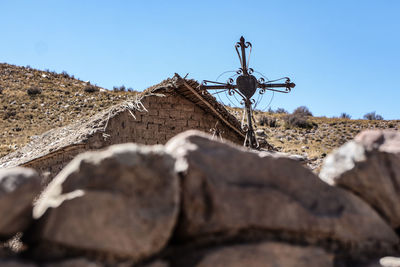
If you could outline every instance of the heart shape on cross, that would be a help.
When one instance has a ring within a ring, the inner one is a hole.
[[[239,91],[247,98],[249,99],[253,96],[256,91],[257,87],[257,79],[252,75],[245,76],[241,75],[236,79],[236,83]]]

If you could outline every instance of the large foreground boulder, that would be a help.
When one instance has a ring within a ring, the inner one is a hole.
[[[286,239],[297,238],[304,240],[331,240],[346,244],[362,246],[371,242],[392,245],[398,243],[398,238],[393,231],[370,206],[354,195],[339,188],[330,186],[322,181],[310,171],[294,160],[276,157],[261,157],[256,153],[247,151],[240,147],[211,140],[210,136],[197,131],[188,131],[173,138],[166,144],[166,151],[177,159],[176,170],[182,174],[182,210],[177,232],[180,239],[193,239],[204,236],[233,236],[250,231],[257,231],[261,234],[272,232]]]
[[[178,179],[173,170],[174,161],[170,156],[164,153],[161,146],[146,147],[133,144],[114,145],[101,152],[89,152],[79,155],[57,175],[45,190],[34,209],[34,216],[40,219],[36,239],[38,243],[44,242],[50,245],[55,244],[77,250],[88,251],[123,258],[128,258],[136,261],[158,252],[167,242],[170,237],[177,218],[179,197],[179,186]]]
[[[378,211],[390,224],[395,229],[400,227],[400,133],[395,131],[370,130],[361,133],[356,137],[354,141],[347,143],[331,154],[326,159],[320,173],[320,178],[330,184],[345,188],[353,192],[362,198]]]
[[[27,168],[17,167],[18,168],[4,169],[0,170],[0,240],[8,239],[18,232],[23,231],[26,229],[32,220],[33,199],[40,193],[40,179],[36,171]]]

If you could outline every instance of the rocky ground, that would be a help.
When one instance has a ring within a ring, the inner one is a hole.
[[[187,131],[172,138],[166,145],[146,146],[134,144],[123,144],[111,146],[101,151],[87,152],[79,155],[72,161],[46,186],[42,185],[39,177],[34,170],[22,168],[0,170],[0,242],[0,266],[27,267],[212,267],[230,266],[273,267],[391,267],[400,265],[399,234],[400,212],[398,208],[400,176],[400,134],[396,131],[365,131],[327,157],[319,177],[295,160],[263,152],[251,151],[240,146],[213,140],[211,136],[197,131]]]
[[[318,172],[326,155],[352,139],[363,130],[372,129],[385,129],[398,130],[400,127],[400,120],[358,120],[338,118],[317,117],[309,116],[304,117],[307,123],[306,127],[299,127],[295,125],[288,125],[287,118],[291,114],[281,114],[255,111],[256,133],[261,143],[265,140],[278,151],[290,154],[300,155],[307,159],[310,168]],[[242,117],[242,110],[238,109],[227,108],[240,120]]]
[[[204,133],[193,131],[183,133],[173,138],[164,146],[143,146],[135,144],[114,145],[98,152],[89,152],[79,155],[48,184],[43,182],[35,170],[20,168],[0,170],[0,267],[187,267],[251,266],[298,267],[383,267],[400,266],[400,210],[398,206],[400,199],[400,121],[377,121],[314,117],[302,115],[293,119],[290,114],[256,112],[257,135],[261,145],[270,144],[274,150],[305,157],[309,167],[283,154],[252,151],[237,145],[219,142]],[[65,73],[60,74],[0,63],[0,157],[27,143],[33,137],[53,128],[67,125],[79,118],[85,118],[112,105],[136,96],[136,92],[109,91],[76,79]],[[228,108],[240,120],[243,110]],[[377,129],[373,131],[360,132],[366,129]]]

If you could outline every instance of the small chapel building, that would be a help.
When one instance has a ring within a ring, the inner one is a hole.
[[[199,84],[194,80],[183,79],[176,73],[175,76],[151,87],[138,95],[136,99],[112,107],[96,115],[61,128],[53,129],[43,134],[24,147],[0,159],[0,168],[4,168],[20,166],[36,169],[42,176],[52,178],[69,162],[78,154],[86,151],[100,149],[110,145],[131,142],[150,145],[157,144],[164,144],[172,137],[179,133],[189,129],[197,129],[211,134],[219,139],[226,140],[243,145],[245,135],[238,120],[231,114],[210,94],[199,89]]]

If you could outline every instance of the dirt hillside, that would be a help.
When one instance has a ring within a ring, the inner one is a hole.
[[[28,143],[32,138],[53,128],[67,125],[81,118],[90,116],[106,108],[125,100],[130,97],[134,97],[136,92],[119,92],[110,91],[77,79],[64,72],[60,74],[53,72],[36,70],[28,67],[22,67],[6,64],[0,64],[0,157],[5,155]]]
[[[53,128],[67,125],[81,118],[88,117],[106,108],[135,96],[138,92],[110,91],[80,80],[64,72],[60,74],[53,72],[37,70],[27,67],[21,67],[0,63],[0,157],[5,155],[28,143],[33,138]],[[278,151],[301,155],[309,159],[309,167],[318,169],[325,155],[337,147],[352,139],[356,134],[365,129],[377,128],[384,129],[388,128],[398,130],[400,126],[400,121],[370,120],[356,120],[320,117],[302,116],[303,121],[293,120],[288,119],[288,114],[261,112],[255,112],[255,119],[257,126],[257,133],[261,143],[265,140]],[[242,110],[237,108],[228,108],[240,121],[242,117]]]

